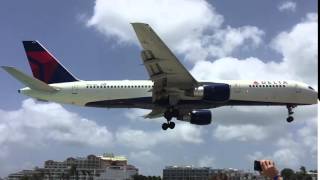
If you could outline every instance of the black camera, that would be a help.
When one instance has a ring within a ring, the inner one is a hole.
[[[260,161],[255,160],[254,163],[254,170],[257,171],[262,171],[261,165]]]

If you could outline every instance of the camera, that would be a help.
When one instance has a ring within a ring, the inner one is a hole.
[[[254,163],[254,170],[257,171],[262,171],[261,165],[260,161],[255,160]]]

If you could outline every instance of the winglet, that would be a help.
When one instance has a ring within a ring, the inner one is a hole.
[[[57,91],[58,90],[41,81],[26,74],[13,67],[5,66],[1,66],[2,68],[16,79],[25,85],[34,90],[35,90],[52,93]]]

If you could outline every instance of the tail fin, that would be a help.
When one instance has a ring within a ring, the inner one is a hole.
[[[54,88],[43,82],[24,73],[13,67],[3,66],[1,67],[15,78],[25,85],[32,89],[40,91],[49,92],[55,92],[58,90]]]
[[[23,43],[29,63],[34,77],[48,84],[55,83],[69,82],[78,81],[78,79],[71,74],[66,68],[64,68],[62,64],[60,64],[58,60],[47,50],[37,41],[23,41]]]

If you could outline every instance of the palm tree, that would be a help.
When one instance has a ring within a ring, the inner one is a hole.
[[[72,164],[69,169],[68,175],[69,173],[70,176],[74,176],[76,179],[77,180],[79,179],[78,175],[77,166],[76,164]]]

